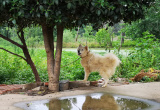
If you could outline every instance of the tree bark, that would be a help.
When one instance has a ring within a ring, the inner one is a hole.
[[[49,90],[50,90],[54,91],[55,89],[54,85],[55,85],[54,70],[54,44],[53,40],[54,42],[53,31],[53,27],[55,26],[50,26],[50,27],[46,24],[42,24],[42,28],[44,40],[44,43],[47,56],[47,68],[49,81],[49,85],[48,86]]]
[[[57,25],[57,40],[56,51],[55,58],[54,73],[54,86],[55,90],[53,91],[59,91],[59,80],[60,70],[61,58],[62,50],[63,36],[63,26],[59,25]]]
[[[49,26],[46,24],[42,24],[42,28],[44,40],[45,48],[47,55],[47,66],[49,81],[49,90],[52,90],[54,92],[58,92],[59,90],[59,81],[60,69],[61,57],[62,49],[63,33],[63,26],[59,25],[57,27],[57,43],[56,50],[55,59],[54,56],[54,46],[53,27],[55,26]]]
[[[21,31],[21,37],[18,33],[18,35],[20,39],[23,44],[22,50],[23,50],[24,55],[26,59],[26,61],[30,66],[32,70],[35,77],[35,79],[37,83],[41,82],[38,72],[34,63],[32,60],[27,47],[24,37],[24,33],[25,32]]]
[[[27,63],[29,64],[32,70],[35,77],[35,79],[37,83],[41,82],[38,72],[34,63],[32,60],[28,50],[25,46],[23,49],[23,52],[26,58]]]

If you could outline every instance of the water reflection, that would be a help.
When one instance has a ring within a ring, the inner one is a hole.
[[[46,100],[36,101],[17,103],[15,106],[19,107],[25,110],[160,110],[160,104],[153,101],[142,99],[131,97],[125,96],[115,95],[104,93],[93,93],[95,94],[81,95],[74,96],[68,97],[63,97],[58,99]]]
[[[148,108],[151,106],[149,104],[136,100],[130,99],[118,98],[116,102],[117,102],[117,105],[118,103],[121,107],[121,110],[139,110]]]
[[[72,103],[76,103],[76,98],[72,98],[74,99],[67,99],[61,100],[57,99],[53,99],[49,101],[49,106],[48,104],[49,110],[72,110],[73,106],[72,108]]]
[[[118,104],[116,102],[113,96],[112,96],[108,94],[103,94],[105,95],[102,95],[99,99],[93,98],[90,96],[86,96],[86,99],[82,107],[83,110],[120,110],[120,108]]]
[[[110,95],[111,94],[91,94],[93,95],[82,96],[72,97],[68,97],[60,99],[54,99],[50,100],[48,107],[49,107],[49,110],[130,110],[141,109],[145,109],[149,107],[149,104],[147,104],[141,101],[130,99],[122,98]]]

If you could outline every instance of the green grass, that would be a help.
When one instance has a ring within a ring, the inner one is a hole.
[[[24,60],[16,56],[10,54],[2,50],[0,50],[0,72],[0,83],[11,84],[19,84],[26,83],[35,82],[34,76],[30,67]],[[29,50],[33,61],[34,61],[35,64],[39,73],[40,77],[43,82],[47,82],[48,81],[47,64],[47,60],[45,50],[41,48],[42,49],[31,49]],[[62,68],[61,69],[60,76],[60,80],[72,80],[70,81],[77,80],[82,80],[84,76],[84,71],[80,63],[80,60],[79,60],[74,63],[69,65]],[[79,58],[76,53],[63,51],[62,54],[62,59],[61,66],[66,65],[72,62],[78,58]],[[93,75],[98,73],[94,73],[90,76],[89,80],[93,80],[99,78],[101,77],[97,75],[95,76]],[[22,51],[15,51],[15,49],[11,47],[7,47],[7,49],[22,55],[24,54],[20,52]]]
[[[152,68],[159,70],[160,68],[160,48],[154,48],[152,49],[146,49],[142,50],[143,54],[141,54],[141,51],[135,49],[126,57],[119,55],[118,56],[122,62],[122,64],[116,69],[116,73],[115,74],[112,78],[122,77],[126,78],[130,78],[133,77],[140,72],[141,69],[149,70],[147,69]],[[22,84],[26,83],[35,82],[34,76],[30,67],[24,60],[20,58],[10,54],[2,50],[0,50],[0,84],[4,83],[7,84]],[[47,65],[47,60],[46,56],[45,49],[41,48],[36,48],[32,49],[29,49],[32,58],[36,66],[39,73],[40,77],[43,82],[47,82],[48,80]],[[60,80],[68,80],[72,81],[77,80],[82,80],[84,77],[84,70],[80,63],[80,59],[72,64],[69,65],[62,68],[61,69],[60,76]],[[62,66],[66,65],[74,61],[78,58],[79,58],[76,53],[72,52],[63,51],[62,54],[62,59],[61,66]],[[99,74],[95,72],[90,74],[89,79],[90,81],[97,80],[101,78]],[[14,47],[6,46],[7,49],[11,51],[15,52],[21,55],[23,55],[22,51],[18,48]],[[101,53],[99,54],[103,54],[105,53]]]

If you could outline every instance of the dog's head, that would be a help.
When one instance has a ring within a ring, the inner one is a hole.
[[[77,53],[80,57],[84,57],[87,56],[87,55],[89,51],[88,50],[88,46],[84,46],[84,47],[80,44],[78,48],[77,49]]]

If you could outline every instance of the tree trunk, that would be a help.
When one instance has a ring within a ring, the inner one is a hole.
[[[21,31],[21,35],[20,37],[18,33],[18,35],[20,39],[23,44],[22,50],[23,50],[24,55],[26,59],[26,61],[30,66],[32,70],[35,77],[35,79],[37,83],[41,82],[38,72],[34,63],[32,60],[27,47],[24,37],[24,33],[22,29]]]
[[[55,60],[54,57],[54,47],[53,40],[54,42],[53,31],[53,27],[55,26],[50,26],[50,27],[46,24],[42,24],[42,28],[44,40],[45,48],[47,55],[47,66],[49,81],[49,90],[53,90],[51,91],[55,92],[59,91],[59,81],[60,69],[61,57],[62,49],[63,33],[63,26],[57,26],[57,44],[56,49]]]
[[[32,70],[35,77],[35,79],[37,83],[41,82],[38,72],[35,65],[30,56],[28,49],[25,47],[23,48],[23,52],[26,58],[27,63],[29,64]]]
[[[47,56],[47,68],[49,80],[49,87],[48,85],[49,90],[50,90],[54,91],[55,89],[54,85],[55,85],[54,70],[54,46],[53,42],[54,44],[53,40],[54,42],[53,31],[54,26],[50,26],[50,27],[46,24],[42,24],[42,28],[44,40],[44,43]]]
[[[57,40],[56,51],[55,58],[54,73],[54,89],[55,87],[54,91],[59,91],[59,80],[60,70],[61,58],[62,50],[63,36],[63,26],[59,25],[57,25]]]

